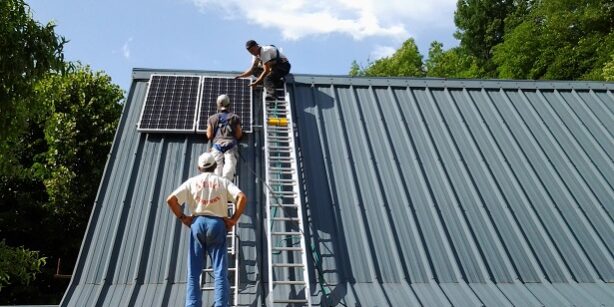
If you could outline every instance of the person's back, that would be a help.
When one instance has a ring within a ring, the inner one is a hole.
[[[218,113],[209,117],[207,127],[207,138],[212,141],[212,146],[211,151],[217,163],[215,174],[225,177],[229,180],[233,180],[235,174],[238,152],[238,141],[242,136],[241,120],[239,116],[229,110],[230,106],[230,98],[226,95],[220,95],[216,101]]]
[[[227,306],[229,295],[227,252],[226,239],[227,233],[237,222],[245,209],[247,199],[244,193],[233,183],[225,178],[216,175],[212,173],[216,166],[212,153],[204,153],[198,159],[198,170],[203,173],[190,178],[183,183],[167,197],[167,202],[172,212],[185,225],[190,228],[188,259],[188,269],[186,291],[186,307],[202,306],[202,292],[200,288],[200,278],[203,270],[206,252],[210,255],[215,279],[215,306]],[[236,210],[232,217],[228,218],[228,204],[229,200],[236,203]],[[192,215],[185,215],[180,205],[186,203]]]

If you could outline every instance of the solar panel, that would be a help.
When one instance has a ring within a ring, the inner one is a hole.
[[[195,76],[167,75],[151,75],[145,100],[137,130],[148,132],[194,132],[200,81],[201,77]]]
[[[241,119],[242,128],[243,132],[248,133],[252,132],[252,90],[248,85],[251,83],[250,79],[240,79],[209,77],[203,77],[203,85],[198,119],[197,124],[197,132],[206,132],[208,118],[217,113],[216,101],[218,96],[222,94],[227,94],[231,100],[230,111],[238,115]]]

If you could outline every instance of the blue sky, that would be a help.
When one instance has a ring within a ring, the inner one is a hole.
[[[113,0],[102,1],[82,0],[27,0],[35,19],[44,24],[52,20],[57,25],[56,32],[71,41],[64,48],[66,60],[81,62],[109,74],[114,82],[126,90],[130,87],[132,68],[147,68],[191,69],[229,71],[242,71],[249,66],[251,58],[244,48],[245,40],[254,39],[262,44],[273,44],[281,48],[291,61],[293,73],[343,75],[347,74],[354,59],[363,65],[371,60],[390,55],[409,37],[414,38],[422,54],[426,57],[430,43],[435,40],[442,42],[445,49],[459,45],[453,34],[456,28],[452,19],[457,0],[287,0],[283,1],[263,0],[259,1],[237,0],[153,0],[149,1]]]

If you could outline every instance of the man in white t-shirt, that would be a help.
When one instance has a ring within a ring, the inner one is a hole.
[[[200,278],[204,265],[206,252],[210,255],[214,274],[215,306],[228,306],[229,292],[227,253],[226,239],[227,233],[236,224],[246,207],[247,199],[244,193],[230,181],[213,173],[216,167],[215,159],[211,153],[205,153],[198,157],[198,170],[202,173],[187,180],[168,196],[167,202],[171,210],[183,224],[190,228],[190,233],[188,259],[188,269],[186,299],[185,307],[202,306],[202,294],[200,286]],[[228,218],[228,201],[236,202],[236,210],[232,217]],[[185,215],[180,205],[186,203],[192,215]]]
[[[276,47],[272,45],[262,46],[253,40],[246,41],[246,49],[253,57],[252,64],[250,68],[243,73],[235,77],[237,79],[253,75],[258,78],[249,85],[253,88],[264,81],[264,86],[266,90],[266,99],[275,99],[274,92],[274,88],[283,86],[283,82],[282,78],[286,76],[289,72],[291,67],[287,57]]]

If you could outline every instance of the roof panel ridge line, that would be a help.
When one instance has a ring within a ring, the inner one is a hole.
[[[614,139],[612,135],[605,126],[604,124],[594,113],[587,105],[588,104],[585,99],[580,96],[576,90],[571,92],[574,98],[578,101],[583,102],[578,104],[588,115],[593,121],[597,123],[599,129],[605,136],[609,138],[612,143],[614,143]],[[588,129],[587,125],[581,120],[584,126]],[[591,95],[596,96],[591,89]],[[602,149],[607,155],[607,150]],[[599,101],[598,97],[595,101]],[[614,118],[614,116],[610,117]],[[595,98],[597,97],[592,97]]]
[[[500,230],[496,225],[495,219],[491,214],[485,203],[490,201],[482,196],[476,183],[474,183],[475,192],[478,193],[477,197],[481,199],[481,204],[475,208],[479,218],[486,222],[486,227],[490,237],[493,238],[493,247],[502,259],[504,274],[509,274],[512,279],[519,279],[519,275],[512,263],[511,257],[502,243],[504,240]],[[460,119],[459,124],[463,128],[463,133],[470,142],[469,146],[474,155],[481,161],[479,168],[487,178],[488,183],[496,195],[492,196],[493,200],[498,199],[498,202],[504,202],[505,197],[500,189],[500,185],[494,177],[492,169],[486,162],[488,159],[482,151],[476,140],[477,136],[473,133],[468,125],[469,121],[459,108],[459,102],[453,98],[451,93],[447,90],[447,95]],[[491,268],[487,266],[487,270],[488,282],[496,282],[501,275],[497,274],[497,268]],[[462,94],[468,105],[471,105],[470,109],[475,110],[475,102],[469,94],[466,88],[462,88]],[[505,213],[506,217],[510,215],[508,208],[506,206]],[[518,233],[517,228],[515,234],[517,238],[521,237]],[[475,112],[480,119],[482,117],[481,113]],[[489,131],[484,133],[490,133]]]
[[[171,265],[171,262],[175,260],[171,255],[175,254],[178,249],[183,224],[177,222],[170,213],[167,217],[168,223],[171,223],[171,231],[168,232],[169,237],[169,242],[173,242],[167,252],[167,261],[164,273],[164,279],[167,283],[173,281],[171,278],[171,274],[176,274],[178,265]],[[189,172],[187,165],[191,165],[188,161],[188,153],[192,148],[192,142],[188,142],[189,138],[185,138],[182,151],[181,162],[179,165],[183,165],[182,171],[178,173],[180,177],[178,178],[177,182],[182,182],[184,178],[188,178]],[[170,288],[165,288],[165,297],[170,295]],[[175,238],[176,233],[179,233],[179,238]],[[162,199],[164,199],[163,195]]]
[[[388,240],[391,240],[395,247],[395,251],[397,256],[394,260],[397,272],[402,272],[402,274],[398,274],[399,281],[410,275],[409,273],[403,259],[405,258],[403,254],[403,249],[400,243],[400,239],[397,234],[398,232],[395,223],[390,223],[388,229],[386,227]],[[376,170],[371,169],[371,173],[372,171],[377,181],[378,188],[376,194],[379,199],[384,200],[383,204],[386,209],[383,213],[383,216],[387,216],[387,220],[392,221],[395,219],[391,215],[392,209],[389,204],[391,201],[385,195],[385,193],[379,192],[385,190],[383,181]],[[389,138],[390,133],[389,133],[384,116],[382,113],[381,102],[378,98],[373,87],[370,86],[369,94],[374,102],[377,115],[377,120],[385,132],[384,137],[388,139],[387,144],[393,144]],[[376,154],[371,142],[367,142],[371,156],[375,159]],[[392,149],[392,155],[393,163],[398,163],[398,159]],[[364,135],[368,135],[366,131]],[[378,165],[377,161],[374,165]]]
[[[537,229],[548,246],[548,250],[553,257],[557,266],[555,269],[562,272],[566,281],[573,280],[569,271],[566,263],[562,260],[562,256],[556,246],[552,237],[546,229],[544,222],[537,210],[532,204],[532,202],[528,202],[527,212],[531,220],[534,221]],[[531,177],[538,181],[540,187],[538,194],[545,199],[551,199],[548,193],[544,194],[544,184],[533,164],[529,162],[530,160],[520,144],[515,133],[514,134],[508,124],[504,119],[504,123],[510,136],[515,144],[514,148],[518,148],[520,157],[528,167]],[[523,123],[523,132],[528,136],[530,141],[536,150],[544,157],[545,154],[539,144],[535,135],[530,126],[514,104],[510,100],[504,91],[504,99],[515,112],[516,117]],[[516,90],[524,104],[529,106],[527,109],[531,116],[537,119],[541,118],[531,106],[525,93],[522,89]],[[546,275],[545,268],[546,264],[540,265],[541,271],[543,280],[551,281],[554,277]],[[528,199],[529,195],[525,188],[522,187],[523,197]],[[499,108],[495,108],[497,116],[502,117],[501,112]],[[528,250],[531,250],[532,254],[536,253],[535,248],[531,246]],[[541,123],[539,120],[535,122]],[[538,258],[531,258],[535,260]]]
[[[484,261],[482,248],[476,243],[476,233],[470,225],[466,212],[468,208],[462,207],[461,196],[453,183],[452,173],[444,171],[448,183],[454,199],[457,205],[452,207],[454,216],[458,217],[459,227],[463,230],[464,236],[469,244],[469,248],[466,252],[472,254],[470,259],[464,261],[476,262],[477,268],[480,272],[479,278],[487,279],[492,278]],[[433,91],[429,90],[429,99],[437,121],[443,123],[440,130],[444,140],[452,149],[451,159],[462,162],[458,164],[457,171],[459,176],[467,176],[471,178],[469,171],[467,168],[466,161],[462,156],[460,148],[452,134],[450,124],[443,115],[442,108],[434,97]],[[451,96],[448,89],[444,88],[443,93],[454,108],[454,100]],[[473,198],[481,198],[475,192],[475,182],[471,179],[469,180],[472,190]],[[466,271],[470,268],[466,268],[463,272],[467,272],[462,275],[464,280],[469,280],[471,272]],[[456,248],[459,260],[461,257],[460,248]],[[455,108],[457,115],[459,111]]]
[[[123,105],[116,131],[115,131],[112,144],[107,157],[101,178],[101,183],[98,187],[94,201],[94,206],[88,220],[84,237],[79,250],[78,257],[73,270],[73,277],[70,281],[68,286],[61,299],[60,304],[66,301],[70,290],[77,286],[84,276],[86,264],[88,264],[88,253],[84,253],[90,250],[90,243],[93,237],[96,233],[96,227],[95,222],[97,221],[102,209],[102,201],[103,195],[101,195],[103,188],[107,189],[112,171],[111,166],[116,159],[119,150],[118,141],[121,137],[122,133],[128,125],[127,111],[132,107],[132,97],[134,97],[134,91],[130,91],[128,96]]]
[[[601,146],[599,141],[595,137],[587,125],[574,110],[560,92],[556,91],[557,98],[563,101],[563,104],[566,111],[571,114],[580,125],[584,133],[590,140],[593,146],[597,148],[600,156],[610,169],[614,169],[614,164],[608,154],[606,149]],[[607,191],[613,200],[614,198],[614,193],[612,185],[603,173],[601,169],[586,151],[582,149],[582,145],[578,150],[585,154],[589,164],[593,166],[593,173],[597,172],[599,175],[598,179]],[[586,103],[575,90],[570,93],[578,101],[583,103],[577,103],[591,118],[595,122],[597,123],[599,129],[605,136],[609,136],[610,141],[614,142],[614,140],[597,117],[590,110],[586,105]],[[590,194],[596,202],[600,198],[592,190],[586,181],[587,180],[583,180],[592,193]],[[579,143],[579,142],[576,137],[576,142]]]
[[[548,279],[542,266],[540,265],[534,250],[528,241],[524,239],[526,235],[525,231],[520,230],[518,223],[510,223],[515,231],[514,235],[520,238],[519,242],[528,253],[530,256],[529,262],[534,272],[539,272],[539,276],[543,282],[548,280]],[[495,106],[494,111],[500,118],[502,123],[506,127],[507,133],[517,146],[514,148],[519,148],[518,143],[507,122],[501,115],[501,110],[494,104],[492,105]],[[515,108],[504,88],[500,88],[499,92],[505,103],[513,109]],[[514,217],[518,214],[511,212],[511,208],[506,205],[506,216],[510,216]],[[521,277],[517,269],[511,269],[511,271],[515,276],[514,280],[520,280]],[[520,185],[521,193],[521,197],[528,202],[527,193]],[[536,219],[534,210],[528,210],[531,219]],[[527,159],[521,148],[519,155],[522,159]],[[512,265],[514,267],[512,258],[510,254],[508,265]],[[516,111],[515,115],[519,120],[524,121]],[[518,184],[519,179],[514,173],[514,181]],[[489,135],[494,139],[492,133],[489,128],[488,131]],[[511,171],[512,166],[507,162],[506,165]],[[499,144],[497,147],[499,152],[503,152]],[[482,90],[482,95],[487,96],[486,92]],[[481,113],[478,115],[484,120]],[[518,92],[522,94],[522,92],[519,88]],[[468,91],[465,95],[469,96]],[[509,159],[505,158],[506,161]]]
[[[425,273],[428,280],[434,280],[433,268],[429,261],[425,251],[425,243],[417,222],[418,218],[415,212],[415,207],[411,206],[404,207],[407,218],[408,217],[413,221],[410,224],[414,240],[419,247],[417,251],[418,257],[423,262],[420,264],[426,267]],[[413,140],[408,132],[410,130],[407,125],[407,120],[405,117],[403,112],[396,112],[395,114],[398,118],[399,125],[404,128],[400,130],[404,137],[404,138],[409,140],[413,158],[419,161]],[[401,184],[404,188],[404,192],[402,196],[408,205],[415,203],[408,191],[409,190],[407,182],[405,180],[405,176],[400,175],[401,180]],[[389,86],[387,91],[392,102],[397,110],[401,109],[399,102],[392,88]],[[406,279],[409,280],[411,275],[407,264],[403,263],[404,274]],[[394,159],[400,170],[400,160],[393,151]],[[389,144],[393,144],[392,140],[388,139]],[[406,257],[402,257],[402,263]],[[388,132],[385,137],[389,137]]]
[[[447,224],[443,215],[446,210],[442,210],[439,204],[436,208],[438,212],[437,216],[445,236],[447,243],[443,245],[448,255],[450,261],[448,267],[452,269],[452,272],[456,281],[457,282],[466,278],[466,275],[463,270],[459,252],[455,248],[454,243],[455,241]],[[435,154],[437,158],[436,168],[442,181],[440,186],[448,191],[452,190],[453,197],[458,204],[458,196],[451,186],[449,173],[442,164],[446,160],[442,157],[441,150],[437,148],[435,138],[432,127],[427,130],[429,141],[429,147]],[[437,110],[437,107],[433,97],[432,89],[427,84],[425,87],[425,95],[428,100],[428,105]],[[417,106],[420,111],[422,117],[426,125],[426,110],[424,110],[425,106],[421,107],[418,102]],[[440,114],[437,112],[434,116],[441,122]],[[434,204],[438,203],[436,200]]]
[[[359,204],[364,204],[363,197],[359,193],[353,196],[357,199],[358,206],[354,206],[356,213],[355,213],[361,226],[360,228],[366,231],[359,232],[363,238],[362,242],[366,242],[367,248],[369,250],[364,252],[371,255],[367,260],[367,264],[369,272],[373,281],[379,282],[378,279],[378,267],[376,263],[374,263],[373,259],[378,259],[374,254],[373,246],[369,243],[373,242],[371,234],[369,232],[370,227],[369,226],[365,216],[365,207]],[[352,105],[357,107],[359,99],[357,97],[356,89],[354,88],[350,94],[351,95],[350,99],[352,100],[351,106]],[[353,181],[355,182],[356,186],[359,186],[356,178],[358,175],[356,169],[352,168]],[[360,122],[364,123],[364,119],[360,118]],[[358,116],[361,117],[360,111]]]
[[[456,277],[461,276],[460,273],[451,259],[455,259],[450,245],[449,234],[443,224],[441,213],[439,208],[434,206],[435,199],[432,182],[425,181],[428,191],[425,195],[428,199],[428,212],[435,222],[434,228],[439,236],[439,238],[446,238],[437,241],[436,249],[443,249],[445,256],[439,255],[437,256],[441,257],[443,262],[438,262],[437,260],[433,260],[434,269],[433,274],[438,280],[441,278],[434,273],[438,267],[446,271],[450,266]],[[413,89],[407,88],[408,97],[411,103],[412,108],[411,112],[419,117],[417,124],[421,126],[418,132],[424,140],[425,146],[429,152],[435,152],[432,142],[432,137],[429,131],[429,126],[423,111],[418,102]],[[424,177],[429,178],[426,176],[427,170],[422,168],[429,163],[421,162],[421,169],[425,175]],[[427,245],[423,247],[427,250],[431,246]],[[439,267],[435,263],[440,263]],[[428,90],[424,87],[425,92]],[[418,151],[417,156],[420,156]]]
[[[479,277],[488,280],[494,280],[494,276],[486,263],[484,248],[478,244],[478,237],[477,230],[473,228],[470,219],[467,215],[466,211],[478,210],[476,211],[482,215],[481,207],[474,206],[474,209],[462,208],[459,205],[460,212],[457,212],[461,218],[463,223],[461,226],[465,231],[468,238],[473,254],[479,257],[475,257],[481,276]],[[468,177],[469,186],[471,187],[470,196],[475,202],[485,202],[478,190],[477,184],[472,177],[467,161],[463,156],[461,148],[457,143],[452,131],[454,130],[443,115],[442,108],[432,96],[431,98],[433,103],[439,115],[439,119],[445,123],[446,132],[449,142],[453,143],[454,155],[460,162],[459,167],[461,174],[458,175]],[[460,126],[461,124],[462,133],[468,135],[468,139],[473,140],[473,137],[467,129],[463,115],[458,108],[456,100],[452,96],[449,89],[445,88],[443,91],[445,96],[453,110],[454,115],[458,120]],[[475,144],[471,144],[472,149],[478,150],[474,148]],[[457,201],[462,204],[457,194]],[[483,221],[483,216],[477,216]],[[492,226],[490,223],[486,227]],[[492,222],[489,218],[488,222]],[[454,184],[452,188],[454,191]]]
[[[564,277],[567,281],[574,280],[569,263],[563,257],[562,251],[555,242],[556,240],[551,233],[545,229],[549,228],[545,226],[540,214],[536,213],[539,217],[540,223],[540,230],[548,240],[546,242],[550,243],[549,249],[553,251],[552,255],[554,256],[558,266],[559,271],[563,273]],[[540,192],[554,210],[551,210],[558,225],[569,233],[569,227],[566,222],[562,219],[560,211],[557,209],[551,194],[545,187],[546,185],[543,180],[539,175],[539,173],[532,163],[530,163],[532,169],[535,173],[542,186]],[[545,132],[547,137],[551,139],[555,137],[547,126],[542,116],[535,108],[524,92],[519,89],[521,93],[520,97],[532,116],[536,119],[535,122],[542,127]],[[545,165],[550,173],[553,171],[558,175],[555,177],[561,180],[559,173],[553,170],[554,167],[546,152],[532,129],[529,132],[539,154],[541,154],[543,160],[547,160],[549,163]],[[536,88],[535,94],[541,96],[541,90]],[[534,206],[533,211],[538,211]],[[558,144],[558,141],[553,141]]]
[[[148,179],[153,179],[153,183],[149,189],[149,191],[144,191],[148,197],[150,205],[146,208],[145,212],[142,216],[145,218],[151,219],[155,211],[152,210],[153,206],[152,200],[158,198],[154,195],[161,193],[158,188],[159,184],[157,184],[162,178],[160,172],[164,172],[164,168],[159,167],[163,162],[162,157],[166,155],[167,147],[166,137],[161,135],[160,141],[162,149],[158,149],[157,155],[157,162],[153,171],[151,174],[155,174],[155,177]],[[149,251],[145,252],[145,245],[148,240],[144,240],[153,233],[146,229],[140,232],[142,233],[139,239],[140,242],[136,259],[138,259],[138,264],[134,272],[134,274],[131,280],[136,281],[134,282],[144,281],[145,277],[148,272],[147,267],[145,264],[148,260],[148,258],[143,258],[145,254],[149,256]],[[149,228],[156,226],[155,223],[148,223]]]
[[[572,142],[581,156],[582,155],[588,165],[592,168],[593,174],[598,174],[597,178],[606,190],[610,188],[609,193],[611,194],[611,187],[606,180],[604,175],[594,161],[583,148],[577,138],[572,132],[559,113],[542,94],[541,99],[547,101],[551,113],[561,123],[560,125]],[[576,212],[582,212],[578,216],[592,238],[604,256],[611,258],[612,255],[605,245],[606,244],[601,237],[593,224],[589,220],[589,216],[585,209],[579,206],[579,201],[575,201],[570,203]],[[570,168],[572,172],[577,178],[581,178],[581,182],[588,197],[591,197],[594,202],[600,202],[588,183],[576,165],[572,163],[575,167]],[[580,247],[588,261],[586,264],[594,280],[600,279],[600,275],[597,271],[596,265],[586,249],[582,243],[578,242]],[[562,96],[559,91],[555,90],[555,95],[561,102],[565,111],[571,114],[574,119],[579,122],[581,127],[587,130],[587,128],[569,106],[566,100]],[[597,143],[596,147],[602,149],[594,139],[592,143]],[[607,157],[602,157],[606,162],[610,159]],[[570,163],[573,159],[566,155]],[[589,131],[585,131],[585,135],[587,134],[591,135]],[[567,224],[570,224],[565,217],[564,218]],[[614,169],[610,162],[611,169]],[[610,223],[610,229],[612,230]]]
[[[591,91],[590,89],[589,94],[593,99],[597,105],[598,105],[602,112],[606,113],[606,117],[613,118],[614,118],[614,113],[607,107],[602,99],[592,90]],[[613,133],[610,133],[609,129],[605,129],[608,131],[607,135],[611,137],[613,137]],[[601,126],[605,128],[605,124],[600,119],[599,123],[600,122]],[[591,115],[595,116],[595,111],[591,111]],[[574,90],[574,94],[579,96],[579,95],[576,90],[575,92]],[[586,107],[587,102],[583,100],[586,103],[584,104]],[[614,97],[612,97],[612,100],[614,100]]]
[[[99,229],[101,229],[100,233],[103,234],[102,229],[110,229],[111,231],[104,232],[105,238],[105,242],[97,246],[107,247],[105,249],[95,254],[99,255],[97,262],[99,267],[102,267],[102,272],[100,275],[101,285],[108,285],[112,283],[107,281],[114,272],[110,270],[111,265],[114,265],[113,268],[117,268],[117,262],[111,264],[114,256],[119,254],[122,248],[122,240],[118,240],[119,225],[121,220],[125,218],[127,219],[127,214],[115,215],[115,223],[111,224],[102,224]],[[101,296],[104,297],[109,289],[109,287],[101,287],[96,291],[96,295],[94,299],[95,303],[99,301]],[[121,194],[114,196],[118,198],[121,197],[122,211],[123,211],[130,207],[125,206],[127,188],[123,188]],[[137,170],[135,167],[137,157],[136,153],[132,157],[132,161],[130,170],[131,174]],[[113,221],[113,216],[117,212],[111,208],[107,208],[106,212],[110,215],[108,219]],[[140,149],[142,144],[142,138],[139,138],[139,143],[134,151],[136,152]],[[97,240],[99,242],[103,240],[99,236]],[[106,241],[109,240],[111,241],[107,246]],[[121,202],[113,202],[115,205]],[[131,193],[129,197],[133,197]],[[104,256],[104,261],[101,257]]]

